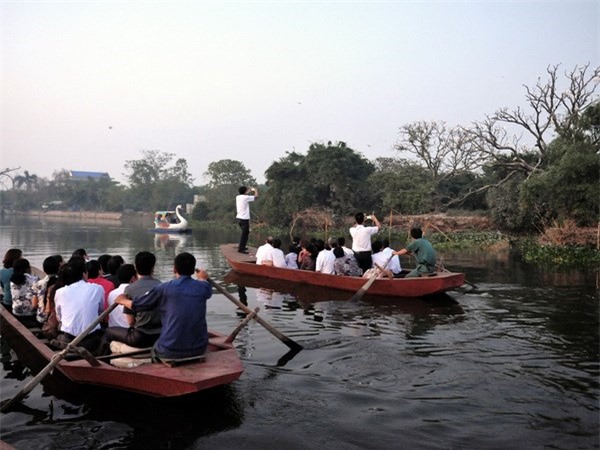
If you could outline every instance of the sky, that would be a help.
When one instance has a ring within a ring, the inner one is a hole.
[[[306,153],[311,143],[343,142],[369,159],[400,156],[394,149],[401,126],[420,120],[467,125],[502,107],[514,108],[525,105],[524,85],[533,86],[549,65],[561,64],[561,73],[582,64],[600,65],[600,1],[361,1],[248,2],[152,1],[0,1],[0,169],[15,168],[47,178],[60,169],[108,172],[117,181],[126,182],[125,161],[141,159],[143,150],[161,150],[186,159],[196,185],[205,184],[208,164],[225,158],[241,161],[261,184],[267,167],[291,151]]]

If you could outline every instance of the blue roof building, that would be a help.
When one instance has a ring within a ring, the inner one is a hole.
[[[110,179],[109,173],[103,172],[79,171],[69,170],[69,174],[72,180],[79,181],[86,181],[89,179],[98,180],[104,178]]]

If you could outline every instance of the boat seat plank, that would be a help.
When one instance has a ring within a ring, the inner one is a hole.
[[[160,361],[169,367],[175,367],[186,364],[194,362],[203,362],[206,358],[206,354],[191,357],[176,359],[166,359],[168,360],[162,359]]]

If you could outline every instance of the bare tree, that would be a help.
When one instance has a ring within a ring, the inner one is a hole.
[[[549,66],[547,70],[548,79],[543,82],[540,77],[534,87],[525,86],[527,108],[518,107],[512,110],[503,108],[465,130],[478,152],[485,157],[488,164],[508,170],[509,174],[520,172],[528,178],[534,173],[543,170],[547,160],[549,142],[558,137],[570,140],[581,138],[586,133],[582,128],[581,119],[583,112],[598,100],[594,93],[600,79],[600,67],[591,70],[589,64],[582,66],[577,66],[571,71],[565,73],[567,87],[561,91],[559,76],[559,65]]]
[[[462,172],[468,172],[480,168],[483,161],[483,155],[472,142],[473,136],[460,127],[448,128],[445,122],[427,121],[418,121],[401,127],[399,140],[395,147],[398,152],[411,154],[416,157],[418,162],[426,167],[433,179],[437,182]]]
[[[14,186],[15,180],[11,173],[16,171],[20,169],[20,167],[16,167],[18,168],[7,168],[0,170],[0,185],[2,188],[7,190],[12,188]],[[7,184],[8,179],[10,182],[10,188],[8,182]]]

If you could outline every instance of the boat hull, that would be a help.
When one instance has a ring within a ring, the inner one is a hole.
[[[99,366],[92,366],[85,360],[70,361],[62,360],[55,369],[68,380],[75,383],[99,386],[133,392],[154,397],[176,397],[195,393],[205,389],[233,382],[241,376],[243,367],[237,352],[231,343],[225,342],[226,336],[211,332],[205,361],[186,364],[174,367],[169,367],[161,363],[146,364],[130,368],[119,368],[101,360]],[[0,327],[2,335],[24,363],[31,366],[35,370],[39,370],[49,363],[55,352],[41,341],[4,308],[0,307]]]
[[[280,268],[262,265],[256,265],[255,250],[251,248],[249,254],[238,253],[236,244],[225,244],[220,247],[223,254],[234,271],[239,273],[277,279],[292,282],[326,287],[351,292],[356,292],[363,287],[367,279],[360,277],[356,277],[333,275],[304,270]],[[389,297],[402,297],[411,298],[427,296],[445,292],[463,285],[465,277],[464,273],[442,272],[428,277],[406,278],[397,278],[393,279],[379,278],[375,280],[368,290],[368,294]]]

